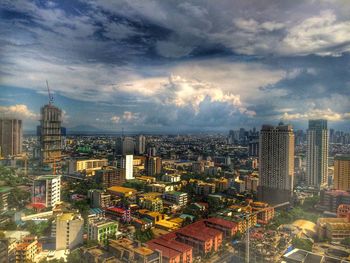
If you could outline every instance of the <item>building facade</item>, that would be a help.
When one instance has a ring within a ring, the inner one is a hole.
[[[260,145],[259,164],[260,184],[258,190],[258,197],[260,201],[276,204],[288,201],[291,199],[293,190],[294,164],[294,133],[291,125],[285,125],[281,124],[275,127],[270,125],[263,125],[260,134]]]
[[[5,157],[14,155],[21,154],[22,150],[22,139],[23,135],[22,126],[22,121],[17,119],[0,119],[0,156]]]
[[[53,106],[52,104],[48,104],[41,108],[41,114],[40,125],[38,128],[38,134],[40,138],[40,147],[41,163],[52,167],[55,171],[59,169],[61,158],[62,145],[61,136],[62,110],[57,107]]]
[[[334,181],[333,188],[337,190],[339,190],[350,191],[350,155],[337,155],[339,156],[335,156],[334,163]]]
[[[327,120],[318,119],[320,120],[309,120],[309,124],[307,132],[307,162],[306,173],[307,181],[308,185],[318,188],[322,187],[327,186],[328,180],[328,137]]]
[[[33,183],[33,193],[32,202],[36,204],[41,204],[47,207],[52,207],[56,205],[61,199],[61,178],[60,176],[52,175],[48,175],[46,176],[41,176],[35,179]]]
[[[72,213],[64,213],[57,216],[52,226],[52,236],[56,238],[56,250],[64,250],[68,249],[70,250],[74,248],[83,243],[84,221],[80,214]]]

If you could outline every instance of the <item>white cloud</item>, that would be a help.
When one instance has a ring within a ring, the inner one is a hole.
[[[290,54],[306,54],[315,53],[321,55],[339,55],[345,51],[350,51],[350,21],[337,21],[337,18],[335,14],[332,10],[326,10],[315,16],[306,19],[300,23],[290,28],[287,35],[282,42],[282,52]]]
[[[31,120],[38,120],[39,118],[38,114],[35,113],[30,110],[27,106],[28,105],[20,104],[15,104],[17,105],[7,106],[0,106],[0,115],[1,117],[10,118],[18,118],[24,120],[28,119]]]
[[[312,109],[307,112],[303,113],[289,113],[285,112],[282,116],[281,118],[284,120],[296,120],[301,121],[299,120],[319,119],[326,119],[330,121],[339,121],[346,120],[350,119],[350,112],[346,113],[342,113],[336,112],[328,108],[329,109]]]

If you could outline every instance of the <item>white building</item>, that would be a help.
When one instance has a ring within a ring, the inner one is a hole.
[[[41,176],[35,179],[33,185],[33,194],[32,201],[33,203],[42,204],[46,206],[47,207],[52,207],[56,205],[60,200],[61,181],[61,177],[58,175],[47,175],[45,176]]]
[[[133,155],[126,155],[121,158],[120,168],[126,169],[125,170],[125,179],[127,180],[134,179],[133,170]]]
[[[52,236],[56,238],[56,250],[64,250],[68,249],[71,250],[83,243],[84,221],[80,214],[69,212],[71,213],[63,213],[57,216],[55,221],[52,226]]]
[[[171,192],[166,192],[163,194],[163,198],[166,200],[176,204],[176,205],[183,206],[187,205],[188,199],[188,194],[183,192],[179,192],[173,191]]]
[[[162,176],[162,180],[166,182],[179,182],[181,180],[181,176],[178,174],[165,174]]]
[[[307,182],[309,186],[313,186],[319,188],[325,186],[327,186],[328,180],[328,137],[327,120],[309,120],[309,126],[307,132],[307,171],[306,169]]]

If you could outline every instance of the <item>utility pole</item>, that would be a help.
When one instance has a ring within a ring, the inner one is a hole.
[[[253,213],[248,214],[248,215],[243,217],[243,220],[246,220],[247,225],[246,236],[246,252],[245,261],[246,263],[250,263],[250,230],[249,219],[250,217],[258,214],[271,208],[269,207],[262,209]],[[278,204],[272,207],[275,208],[273,209],[285,206],[290,204],[290,202],[285,202],[283,203]]]

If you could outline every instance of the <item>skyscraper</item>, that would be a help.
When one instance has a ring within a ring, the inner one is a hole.
[[[350,155],[338,155],[335,157],[334,164],[334,181],[333,188],[337,190],[339,190],[350,191]]]
[[[117,155],[121,155],[134,154],[135,143],[133,138],[131,137],[124,136],[117,138],[116,145],[116,153]]]
[[[155,176],[160,174],[162,169],[162,161],[160,157],[149,157],[151,156],[147,157],[145,163],[145,167],[146,175],[149,176]]]
[[[260,184],[258,190],[258,196],[259,200],[273,204],[277,204],[283,202],[290,201],[293,189],[294,167],[294,133],[291,125],[286,125],[280,124],[276,127],[269,125],[263,125],[260,133],[259,162],[259,166]]]
[[[133,155],[126,155],[122,157],[121,156],[120,163],[119,167],[123,169],[125,169],[125,179],[127,180],[134,179],[133,170]]]
[[[56,170],[59,166],[61,159],[62,142],[61,141],[61,131],[62,113],[61,109],[58,108],[51,104],[48,104],[41,108],[41,115],[40,126],[38,129],[40,139],[41,155],[41,162],[53,168],[54,168],[54,173],[56,173]]]
[[[146,150],[146,137],[142,135],[140,135],[137,137],[136,144],[136,153],[139,154],[144,154]]]
[[[319,188],[327,185],[328,179],[328,139],[327,120],[318,119],[320,120],[309,120],[309,126],[307,132],[307,171],[306,169],[307,182],[309,186],[313,186]]]
[[[22,151],[22,121],[17,119],[0,119],[0,156],[7,157],[5,156],[12,155],[16,155],[21,153]]]

